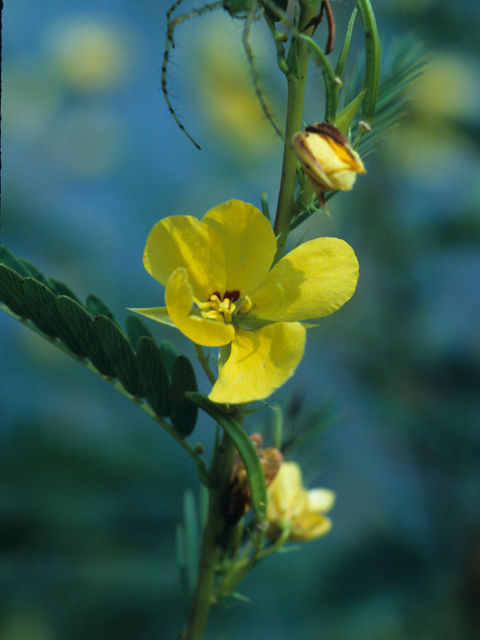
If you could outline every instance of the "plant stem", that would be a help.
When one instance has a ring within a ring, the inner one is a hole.
[[[277,237],[277,253],[274,260],[274,265],[283,255],[291,221],[294,211],[294,202],[297,166],[297,159],[290,142],[294,134],[301,130],[305,88],[309,58],[309,49],[301,40],[292,36],[291,48],[297,46],[297,62],[287,75],[288,95],[284,152],[280,189],[274,230]],[[310,5],[301,4],[298,31],[302,32],[318,11],[318,2]],[[304,33],[311,36],[312,27]]]
[[[194,346],[197,357],[206,375],[212,386],[216,383],[216,379],[213,373],[210,368],[208,358],[206,357],[202,346],[195,343],[194,342]]]
[[[226,492],[229,482],[236,451],[233,441],[225,431],[223,438],[218,450],[218,455],[213,455],[214,467],[211,471],[212,481],[210,486],[209,505],[208,515],[203,537],[199,566],[198,579],[191,612],[187,629],[181,636],[182,640],[203,640],[212,604],[212,599],[215,576],[215,570],[220,547],[220,541],[225,524],[223,512]]]

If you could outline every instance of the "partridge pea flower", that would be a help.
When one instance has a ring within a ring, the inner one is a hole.
[[[304,171],[314,188],[320,204],[325,205],[324,194],[329,191],[336,190],[351,190],[356,179],[357,173],[365,173],[366,171],[359,155],[350,145],[347,139],[339,129],[330,123],[315,123],[304,130],[294,135],[292,140],[293,148]]]
[[[331,527],[331,520],[323,514],[330,511],[335,501],[335,495],[332,491],[320,488],[309,490],[303,487],[300,467],[295,462],[284,462],[267,491],[267,519],[269,526],[267,533],[270,539],[274,541],[285,531],[289,532],[288,540],[301,542],[308,541],[327,534]]]
[[[353,296],[358,276],[358,264],[352,248],[342,240],[331,238],[316,239],[300,245],[271,268],[276,251],[276,239],[270,223],[253,205],[233,200],[209,210],[201,221],[191,216],[172,216],[159,221],[149,234],[144,254],[144,264],[148,272],[165,286],[165,307],[133,310],[157,321],[176,327],[195,343],[208,347],[220,346],[219,376],[209,395],[210,400],[219,403],[240,404],[265,398],[292,376],[303,355],[307,329],[300,321],[330,315]]]

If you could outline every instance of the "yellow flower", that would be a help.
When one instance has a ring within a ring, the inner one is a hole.
[[[304,130],[294,135],[292,140],[293,148],[304,171],[314,188],[320,203],[324,205],[324,194],[329,191],[336,190],[351,190],[356,179],[357,173],[367,173],[359,155],[350,145],[347,139],[334,125],[327,123],[315,123]]]
[[[239,201],[233,200],[215,207],[200,220],[190,216],[172,216],[159,221],[149,234],[144,254],[144,264],[148,272],[166,287],[165,295],[166,307],[133,310],[153,319],[176,327],[195,343],[205,346],[220,346],[220,371],[209,397],[213,402],[239,404],[266,398],[293,374],[303,355],[307,329],[299,321],[326,316],[338,309],[353,295],[358,277],[358,263],[351,247],[342,240],[330,238],[312,240],[297,247],[270,269],[276,252],[276,239],[270,223],[255,206]]]
[[[331,529],[332,523],[324,514],[332,509],[335,499],[335,495],[332,491],[320,488],[309,490],[302,486],[302,477],[299,465],[293,462],[284,462],[267,491],[267,521],[269,522],[268,537],[274,541],[279,537],[284,530],[289,530],[289,540],[301,542],[308,541],[326,534]]]

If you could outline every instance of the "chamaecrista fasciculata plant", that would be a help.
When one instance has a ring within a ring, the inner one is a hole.
[[[165,287],[165,305],[132,310],[124,331],[107,305],[93,295],[83,303],[65,283],[45,276],[33,265],[0,246],[0,307],[118,389],[173,437],[194,463],[207,500],[202,502],[202,540],[198,548],[184,533],[199,517],[191,497],[185,501],[185,523],[178,528],[179,556],[191,590],[189,619],[178,637],[184,640],[201,640],[205,635],[211,607],[240,596],[234,589],[254,565],[291,542],[306,542],[324,535],[332,528],[328,514],[336,498],[330,489],[305,489],[299,463],[283,459],[282,411],[264,402],[294,374],[302,359],[308,332],[313,331],[318,319],[336,312],[354,295],[358,277],[358,263],[353,249],[341,239],[326,237],[301,242],[285,254],[289,233],[323,208],[335,193],[353,188],[357,175],[365,173],[364,159],[402,110],[401,94],[422,65],[409,42],[391,58],[380,86],[380,46],[371,0],[356,0],[334,69],[327,58],[334,45],[334,16],[329,2],[295,0],[293,18],[286,11],[287,0],[235,0],[215,3],[172,17],[183,0],[179,0],[167,13],[167,36],[161,82],[170,112],[179,124],[167,90],[167,66],[178,24],[221,7],[243,22],[243,42],[255,92],[264,114],[277,133],[284,155],[275,220],[272,225],[266,194],[261,194],[260,208],[235,198],[208,210],[173,216],[162,210],[147,239],[143,258],[146,271]],[[280,72],[285,75],[288,92],[284,127],[277,123],[257,71],[250,33],[258,18],[266,22]],[[138,314],[175,328],[190,339],[208,381],[208,389],[199,389],[190,360],[166,339],[159,346]],[[320,68],[325,88],[324,120],[303,126],[304,95],[309,59]],[[203,444],[189,442],[200,409],[212,417],[217,427],[211,460],[207,466]],[[274,409],[269,446],[263,447],[264,435],[248,435],[243,425],[246,416],[264,406]],[[359,17],[365,34],[363,73],[345,74],[345,65],[355,24]],[[311,37],[325,14],[329,35],[324,49]]]

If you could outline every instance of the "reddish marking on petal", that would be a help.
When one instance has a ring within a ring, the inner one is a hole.
[[[231,302],[235,302],[240,299],[240,291],[236,290],[232,290],[234,291],[226,291],[224,296],[224,300],[226,298],[230,300]]]

